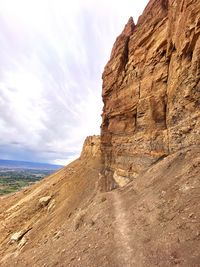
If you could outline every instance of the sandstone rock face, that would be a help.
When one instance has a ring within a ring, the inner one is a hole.
[[[112,50],[111,57],[104,70],[103,76],[103,90],[102,95],[104,104],[101,131],[101,145],[102,155],[105,167],[106,185],[108,191],[118,184],[118,180],[126,182],[137,177],[158,160],[183,148],[200,144],[200,110],[200,8],[200,2],[195,0],[176,1],[172,0],[151,0],[144,11],[136,26],[131,17],[122,33],[117,39]]]
[[[85,140],[83,146],[83,148],[81,153],[81,157],[84,158],[91,158],[100,157],[101,152],[100,147],[100,136],[88,136]]]

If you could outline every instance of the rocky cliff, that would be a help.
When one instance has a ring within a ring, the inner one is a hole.
[[[88,136],[85,140],[83,146],[83,148],[81,154],[81,158],[92,158],[99,157],[101,156],[100,143],[100,136]]]
[[[110,59],[103,72],[103,120],[101,128],[101,147],[105,166],[106,186],[108,191],[118,185],[123,185],[137,177],[160,159],[181,149],[194,145],[200,144],[200,136],[199,132],[200,126],[200,37],[200,1],[188,0],[177,1],[171,0],[151,0],[139,20],[136,26],[131,17],[122,33],[117,39],[113,47]]]
[[[200,94],[200,0],[151,0],[136,25],[131,17],[122,33],[115,42],[110,59],[103,72],[103,120],[101,128],[101,138],[94,136],[86,138],[80,158],[34,185],[14,195],[0,198],[0,266],[39,266],[61,266],[87,267],[101,266],[172,267],[170,266],[197,267],[200,262],[200,177],[200,120],[199,116]]]

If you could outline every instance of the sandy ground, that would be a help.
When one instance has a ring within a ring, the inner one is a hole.
[[[101,192],[103,180],[100,174],[101,166],[99,159],[78,160],[40,182],[15,195],[0,200],[0,240],[1,244],[0,251],[0,266],[111,266],[196,266],[200,266],[200,182],[200,148],[192,147],[165,158],[153,166],[145,173],[123,188],[107,192]],[[39,204],[39,200],[45,196],[51,196],[50,202],[42,208]],[[12,234],[22,231],[22,237],[16,241],[11,240]]]

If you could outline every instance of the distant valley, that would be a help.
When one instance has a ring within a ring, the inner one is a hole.
[[[49,175],[59,169],[63,167],[64,166],[44,163],[28,162],[20,161],[8,160],[4,160],[0,159],[0,196],[8,194],[13,193],[38,181]]]

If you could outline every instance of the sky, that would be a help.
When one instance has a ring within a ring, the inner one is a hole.
[[[130,16],[134,18],[135,24],[149,0],[75,0],[71,1],[65,0],[0,0],[0,139],[0,159],[23,160],[37,162],[44,162],[64,165],[79,157],[84,140],[89,135],[100,135],[101,114],[103,105],[101,97],[102,83],[101,77],[105,65],[109,59],[112,47],[116,38],[122,31]]]

